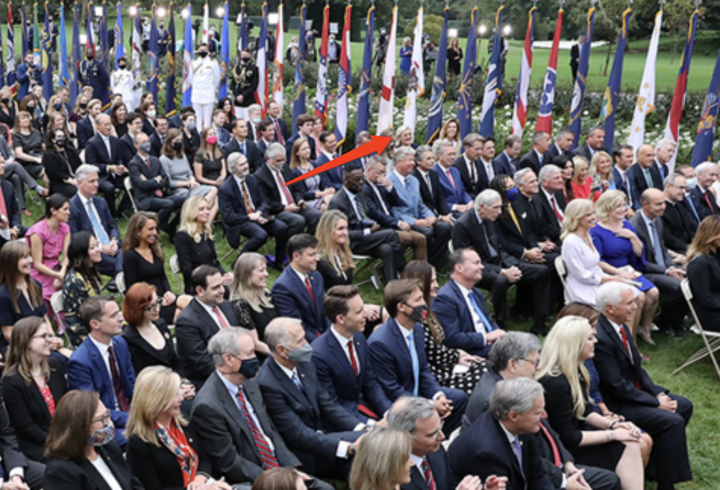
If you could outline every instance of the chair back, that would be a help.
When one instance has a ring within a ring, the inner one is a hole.
[[[123,272],[119,272],[116,276],[115,280],[118,290],[122,296],[125,296],[126,288],[126,286]]]
[[[123,179],[123,183],[127,194],[132,204],[135,213],[139,212],[138,211],[138,208],[132,190],[132,183],[130,177],[126,177]]]

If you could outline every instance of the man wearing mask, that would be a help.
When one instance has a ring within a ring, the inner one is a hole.
[[[118,59],[118,68],[112,72],[111,79],[111,90],[113,94],[121,94],[123,100],[129,113],[135,109],[134,103],[133,88],[134,84],[133,75],[131,71],[127,69],[127,60],[124,56]]]
[[[261,137],[259,129],[259,125],[262,121],[262,110],[260,104],[251,104],[248,108],[248,139],[255,142],[256,144],[260,141]]]
[[[58,26],[54,22],[51,14],[48,18],[48,25],[49,29],[48,32],[51,39],[51,53],[55,53],[57,49],[57,38],[59,34],[59,30]]]
[[[197,117],[198,132],[201,133],[206,128],[211,126],[212,113],[217,99],[217,92],[220,82],[220,70],[217,61],[209,57],[208,44],[202,43],[198,45],[197,58],[191,62],[189,74],[189,81],[193,87],[191,101]]]
[[[166,57],[169,38],[169,32],[165,29],[163,20],[160,20],[158,27],[158,40],[159,54],[160,58]]]
[[[238,63],[232,70],[231,88],[235,98],[234,100],[235,116],[238,118],[248,120],[249,116],[248,108],[254,103],[254,94],[257,89],[259,80],[258,71],[253,61],[252,55],[249,50],[243,50],[238,59]]]
[[[109,101],[109,95],[108,91],[110,80],[109,74],[107,72],[103,63],[98,62],[95,58],[95,50],[92,48],[86,51],[86,59],[80,65],[80,73],[83,86],[92,86],[94,97],[98,98],[105,106]]]
[[[335,35],[330,35],[328,45],[328,62],[332,64],[336,64],[340,62],[339,61],[341,50],[339,45],[335,39]]]

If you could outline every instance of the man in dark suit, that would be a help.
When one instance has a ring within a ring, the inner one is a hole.
[[[332,323],[330,329],[314,342],[312,360],[315,365],[319,382],[334,401],[338,403],[359,420],[371,423],[383,418],[391,403],[385,395],[376,378],[369,358],[367,341],[363,333],[366,325],[367,315],[364,302],[356,285],[333,286],[326,294],[323,303],[325,313]]]
[[[137,154],[130,162],[128,166],[132,186],[138,209],[143,210],[158,212],[159,229],[173,236],[180,218],[180,210],[187,197],[180,195],[168,195],[169,187],[169,179],[158,159],[149,155],[150,149],[149,137],[142,131],[135,136]],[[172,213],[176,214],[172,221],[169,220]]]
[[[248,50],[242,50],[239,56],[237,66],[232,70],[231,85],[231,89],[234,97],[233,102],[236,112],[236,116],[240,119],[248,119],[248,107],[256,101],[254,97],[259,81],[259,72],[253,60],[252,53]]]
[[[105,200],[97,197],[99,182],[99,169],[93,165],[83,164],[75,171],[75,176],[78,186],[78,192],[70,201],[70,217],[68,222],[71,232],[88,231],[94,235],[102,251],[102,261],[97,265],[101,274],[113,277],[122,270],[122,243],[119,230],[115,221]]]
[[[697,230],[697,222],[691,218],[691,213],[688,209],[686,199],[687,183],[685,177],[678,173],[672,173],[665,179],[665,190],[664,190],[666,206],[665,211],[662,216],[663,230],[663,241],[668,249],[678,254],[685,254]]]
[[[31,49],[24,57],[24,62],[17,67],[17,100],[21,101],[25,96],[29,94],[33,87],[37,85],[43,85],[42,74],[42,67],[34,65],[33,60],[33,53]]]
[[[589,129],[586,141],[583,145],[575,149],[573,153],[575,155],[583,156],[590,163],[596,151],[603,151],[607,153],[610,153],[608,149],[604,147],[605,131],[602,126],[594,126]]]
[[[158,116],[155,120],[155,130],[150,137],[151,149],[151,156],[158,158],[162,155],[162,148],[165,142],[168,130],[168,121],[166,117]]]
[[[555,143],[550,146],[544,155],[544,159],[546,163],[552,163],[555,157],[561,155],[565,155],[572,158],[573,154],[570,150],[574,142],[574,133],[568,128],[564,128],[558,132],[555,138]]]
[[[472,198],[465,190],[459,170],[452,165],[456,158],[457,149],[453,143],[446,141],[439,141],[434,144],[434,159],[429,151],[424,153],[424,158],[420,160],[416,159],[418,167],[413,172],[420,182],[423,195],[424,202],[438,214],[445,215],[452,212],[455,216],[459,216],[472,209]],[[445,212],[439,213],[437,207],[442,208]],[[438,161],[433,167],[434,160]],[[434,207],[429,205],[435,203]],[[430,194],[431,187],[433,192]]]
[[[118,305],[111,297],[99,295],[86,299],[80,309],[80,318],[89,335],[73,353],[67,365],[67,378],[69,388],[97,392],[106,408],[110,411],[111,418],[116,429],[116,439],[121,446],[126,443],[124,431],[128,418],[135,380],[135,374],[127,344],[121,336],[123,325],[123,317]]]
[[[176,128],[177,129],[181,129],[183,126],[183,118],[186,113],[190,113],[195,115],[195,109],[191,106],[185,106],[181,108],[179,113],[175,115],[168,118],[168,125],[170,129]]]
[[[137,153],[136,142],[137,135],[142,132],[144,119],[139,113],[132,112],[128,114],[126,121],[127,125],[127,132],[119,138],[120,155],[121,161],[129,163]]]
[[[333,160],[339,156],[337,153],[337,139],[334,133],[330,131],[322,131],[318,138],[321,146],[319,150],[317,159],[315,162],[316,168]],[[323,188],[332,187],[338,192],[343,186],[343,166],[339,166],[326,171],[321,174]]]
[[[395,401],[402,396],[419,396],[432,400],[436,410],[445,421],[445,428],[449,434],[459,426],[467,403],[467,395],[461,390],[441,387],[430,369],[425,352],[422,327],[419,322],[424,319],[427,309],[421,289],[415,280],[402,279],[389,282],[385,289],[385,307],[391,317],[386,323],[377,328],[369,338],[370,358],[380,384],[389,400]]]
[[[397,278],[399,273],[405,265],[405,259],[398,235],[393,230],[382,229],[380,224],[371,218],[370,203],[363,191],[364,179],[363,172],[357,164],[351,163],[344,166],[344,186],[333,197],[329,204],[328,209],[337,209],[343,212],[348,219],[350,246],[353,253],[361,255],[368,255],[383,260],[383,274],[387,281]]]
[[[255,143],[248,138],[248,124],[244,119],[238,118],[234,121],[233,130],[233,137],[221,150],[226,161],[231,153],[241,153],[247,157],[250,167],[250,172],[253,173],[259,169],[264,163],[264,156],[257,147]]]
[[[484,141],[483,137],[476,133],[469,133],[463,140],[464,153],[456,159],[453,165],[460,173],[464,189],[474,198],[478,194],[490,185],[485,173],[480,166],[479,160],[484,147]]]
[[[440,289],[432,305],[433,312],[442,326],[445,333],[445,344],[449,347],[461,349],[472,354],[487,357],[494,342],[506,333],[492,319],[486,308],[484,299],[480,291],[473,286],[481,282],[484,267],[476,251],[469,248],[457,248],[451,255],[449,259],[450,280]]]
[[[262,121],[262,107],[258,104],[251,104],[248,108],[248,139],[255,142],[257,146],[261,138],[261,135],[259,129],[259,125]]]
[[[481,153],[479,162],[481,169],[484,174],[489,184],[495,177],[503,172],[503,168],[494,164],[495,152],[495,140],[491,137],[485,137],[484,142],[483,149]]]
[[[615,164],[612,171],[613,180],[617,189],[625,194],[628,200],[628,216],[632,217],[637,209],[640,207],[640,194],[635,184],[632,169],[634,158],[634,151],[632,146],[628,145],[623,145],[614,151],[613,155],[615,160]]]
[[[577,76],[577,71],[579,67],[581,51],[583,45],[585,41],[584,35],[581,35],[578,39],[576,43],[571,46],[570,61],[571,72],[572,76],[572,82],[574,83]]]
[[[522,141],[520,137],[516,135],[509,135],[504,142],[504,151],[497,156],[493,161],[495,168],[499,170],[500,173],[512,176],[520,169],[518,158],[522,149]]]
[[[696,167],[695,170],[697,177],[697,186],[690,191],[690,196],[701,221],[711,214],[716,214],[720,213],[720,209],[716,202],[716,197],[711,188],[712,184],[717,181],[719,173],[717,164],[713,162],[704,162]]]
[[[272,358],[266,360],[258,374],[257,380],[266,404],[267,411],[279,433],[283,435],[288,447],[302,463],[304,470],[322,478],[329,477],[346,479],[351,466],[350,459],[355,452],[357,441],[367,426],[331,399],[318,379],[314,365],[310,360],[313,352],[312,346],[306,341],[305,333],[299,319],[280,317],[270,322],[265,331],[265,340],[272,354]]]
[[[315,148],[315,142],[314,138],[310,137],[314,123],[314,116],[307,114],[302,114],[296,119],[297,132],[285,142],[287,162],[291,162],[291,154],[294,143],[299,139],[307,141],[310,147],[310,160],[314,161],[318,158],[320,150]]]
[[[428,208],[432,210],[435,215],[443,217],[447,220],[452,220],[453,216],[451,208],[445,198],[440,182],[438,174],[434,169],[434,161],[433,152],[430,146],[426,145],[421,145],[415,151],[415,161],[416,165],[411,174],[419,181],[421,194],[423,201]]]
[[[655,159],[654,164],[659,171],[663,180],[669,176],[669,169],[668,165],[672,160],[677,148],[677,144],[671,139],[662,139],[655,145]]]
[[[261,154],[265,155],[267,149],[272,143],[276,142],[276,131],[273,122],[269,119],[265,119],[257,124],[257,129],[259,137],[255,140],[256,145]]]
[[[530,168],[539,176],[540,170],[543,166],[552,163],[544,156],[552,144],[552,140],[548,132],[538,131],[533,136],[533,144],[532,149],[521,158],[519,164],[520,168]]]
[[[275,141],[284,146],[287,141],[290,137],[290,133],[286,122],[282,117],[280,105],[274,100],[270,100],[267,105],[267,116],[273,125],[275,132]]]
[[[631,167],[630,172],[633,178],[635,187],[637,191],[638,195],[642,195],[647,189],[652,188],[663,190],[662,178],[658,169],[654,164],[654,148],[650,145],[641,145],[636,152],[636,164]],[[640,207],[636,204],[636,210]]]
[[[559,167],[549,164],[542,169],[538,175],[540,186],[539,192],[533,200],[538,220],[536,228],[540,233],[538,237],[541,241],[550,240],[559,248],[561,244],[560,236],[562,223],[565,217],[564,212],[566,205],[565,199],[561,189],[564,184],[562,176],[562,171]]]
[[[286,164],[285,149],[278,143],[272,143],[265,153],[265,162],[255,174],[259,182],[263,194],[268,200],[268,209],[269,213],[285,223],[288,227],[288,235],[293,236],[302,232],[307,228],[308,234],[314,234],[321,215],[320,211],[313,208],[308,207],[302,196],[301,186],[295,185],[287,188],[286,183],[292,181],[293,177],[289,168]]]
[[[128,174],[124,164],[130,162],[122,162],[119,139],[111,134],[112,130],[112,123],[109,115],[101,114],[95,119],[96,134],[88,140],[85,150],[85,163],[97,166],[100,171],[99,189],[103,194],[113,216],[116,216],[115,201],[115,189],[122,186],[122,179]]]
[[[27,228],[23,226],[21,216],[15,196],[14,188],[12,183],[2,178],[5,173],[5,160],[0,154],[0,186],[0,250],[7,242],[21,238],[25,235]]]
[[[651,460],[654,464],[659,489],[673,489],[675,484],[692,479],[685,430],[693,411],[693,404],[685,398],[671,393],[663,387],[655,384],[642,366],[642,359],[627,325],[637,309],[632,288],[620,282],[610,282],[602,285],[597,293],[596,304],[601,313],[597,326],[597,341],[594,361],[600,377],[600,390],[609,409],[633,422],[653,438]]]
[[[276,238],[275,262],[268,265],[282,271],[288,237],[288,227],[284,222],[277,220],[270,214],[268,201],[262,192],[257,178],[253,175],[249,175],[249,166],[248,159],[241,153],[237,152],[229,155],[227,162],[228,170],[233,174],[220,187],[218,195],[218,202],[228,243],[234,250],[240,246],[240,236],[246,236],[248,240],[240,253],[258,251],[267,241],[271,235]]]
[[[207,350],[208,342],[213,335],[222,329],[239,324],[232,305],[224,299],[225,291],[222,272],[213,266],[203,265],[196,268],[191,274],[191,284],[194,294],[194,298],[182,311],[177,317],[175,333],[178,355],[182,371],[189,380],[199,389],[212,372],[214,368],[212,359]]]
[[[520,192],[519,196],[512,204],[513,209],[517,218],[523,221],[523,227],[533,234],[541,250],[546,254],[546,263],[552,264],[559,251],[557,245],[546,237],[543,237],[544,234],[539,228],[540,222],[534,202],[539,192],[539,179],[531,169],[527,168],[518,171],[513,178]],[[540,242],[540,237],[544,238]]]
[[[682,330],[682,322],[688,310],[681,288],[681,282],[685,277],[685,270],[675,264],[666,247],[663,238],[663,223],[661,218],[665,211],[666,206],[664,193],[656,189],[648,189],[641,196],[642,209],[630,220],[644,246],[647,265],[642,274],[655,285],[662,294],[661,303],[664,314],[658,318],[658,327],[672,337]]]
[[[317,272],[318,252],[319,241],[313,236],[308,234],[299,234],[291,237],[288,243],[287,252],[290,259],[290,263],[273,285],[271,290],[274,303],[279,315],[301,320],[308,342],[311,343],[329,328],[330,323],[323,313],[322,304],[325,291],[322,276]]]
[[[96,133],[95,122],[95,118],[102,113],[102,103],[98,98],[88,101],[87,108],[88,115],[78,122],[76,128],[78,143],[78,150],[82,150],[85,149],[87,143]]]

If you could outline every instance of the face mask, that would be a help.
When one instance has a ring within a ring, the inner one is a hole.
[[[87,105],[89,104],[85,103],[80,103],[79,105],[80,109],[84,110],[87,109]]]
[[[140,151],[145,152],[143,153],[149,154],[151,150],[151,145],[149,142],[145,142],[139,145],[139,147]]]
[[[120,64],[122,65],[118,65],[118,67],[121,71],[122,70],[126,69],[126,65],[124,64]]]
[[[65,147],[66,143],[66,139],[64,138],[58,138],[55,142],[56,146],[63,148]]]
[[[55,103],[54,105],[53,103],[53,108],[57,111],[61,110],[62,106],[62,104],[60,103]]]
[[[8,104],[10,100],[9,98],[3,98],[1,99],[0,100],[3,104]]]
[[[254,117],[252,120],[252,121],[254,124],[258,124],[262,121],[261,117]]]
[[[412,320],[416,322],[420,322],[424,321],[427,315],[427,305],[422,305],[411,307],[413,312],[409,315]],[[409,306],[411,305],[406,305]]]
[[[690,179],[686,179],[687,190],[691,190],[697,187],[697,178],[688,178]]]
[[[249,64],[251,59],[249,58],[241,58],[242,65],[243,64],[245,65]]]
[[[190,121],[192,122],[187,123],[187,129],[191,131],[194,131],[196,128],[196,122],[194,121]]]
[[[87,56],[86,56],[88,60],[93,60],[95,56],[93,55],[95,54],[87,54]]]
[[[247,379],[254,378],[257,373],[259,369],[260,364],[258,358],[254,358],[250,359],[242,360],[240,368],[237,372],[242,375]]]
[[[211,145],[215,145],[217,142],[217,136],[208,136],[206,139],[206,143],[207,143]]]
[[[305,363],[310,362],[313,352],[313,348],[309,343],[305,343],[303,346],[297,349],[290,349],[288,348],[290,352],[286,360],[296,363]]]
[[[519,194],[519,191],[517,187],[512,188],[506,191],[506,196],[509,201],[514,201],[518,198]]]
[[[208,54],[208,52],[203,51],[198,53],[200,57],[205,58]]]
[[[89,438],[89,442],[94,446],[103,446],[107,444],[115,438],[115,428],[112,423],[107,424],[104,428],[99,430],[92,430]]]
[[[157,114],[158,113],[154,110],[149,110],[151,111],[147,111],[146,115],[150,118],[155,118]]]
[[[178,142],[174,142],[172,145],[173,150],[177,152],[183,149],[183,143],[179,141]]]
[[[35,110],[35,106],[29,105],[27,107],[28,111],[32,111],[31,112]]]

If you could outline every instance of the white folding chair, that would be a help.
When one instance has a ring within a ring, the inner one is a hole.
[[[554,264],[564,289],[567,289],[566,282],[567,271],[563,260],[561,256],[558,256],[555,260]]]
[[[709,355],[710,356],[719,378],[720,378],[720,367],[713,353],[720,349],[720,332],[705,331],[703,328],[692,303],[693,295],[689,279],[684,279],[681,284],[682,291],[696,324],[691,330],[694,333],[701,336],[704,342],[705,346],[689,357],[684,364],[679,367],[672,373],[673,375],[688,366],[700,360]]]
[[[124,298],[126,290],[126,286],[124,278],[124,273],[120,272],[116,275],[115,279],[116,285],[118,289],[118,291]]]
[[[137,213],[138,209],[134,196],[132,192],[132,183],[130,177],[125,177],[123,181],[125,189],[133,207],[135,213]]]
[[[55,315],[58,327],[58,334],[62,334],[65,330],[65,325],[61,313],[63,312],[64,304],[64,296],[62,291],[57,291],[51,296],[50,303],[52,309]]]
[[[174,276],[180,290],[184,290],[183,279],[182,281],[179,260],[178,256],[175,254],[170,257],[169,262],[170,268]]]
[[[369,279],[354,283],[358,286],[368,283],[372,283],[376,290],[381,290],[383,285],[381,276],[378,267],[379,259],[374,259],[368,255],[353,255],[353,260],[358,264],[360,264],[358,268],[355,272],[353,277],[358,277],[359,273],[369,269],[371,274]]]

